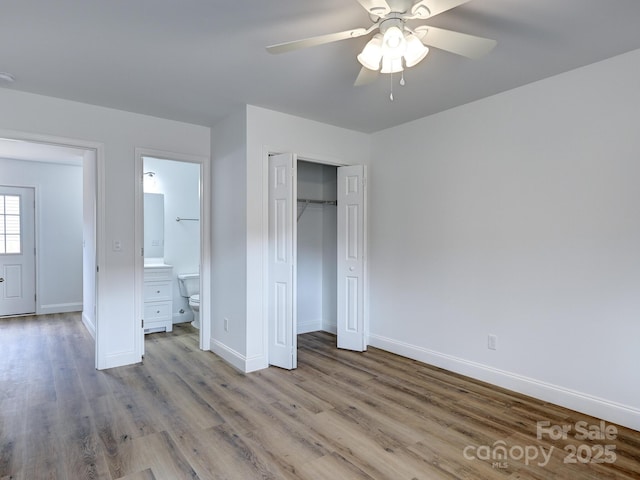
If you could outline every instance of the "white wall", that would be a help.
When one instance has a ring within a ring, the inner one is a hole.
[[[42,314],[81,311],[83,303],[82,243],[83,239],[83,174],[81,165],[69,165],[7,159],[0,159],[1,185],[34,187],[36,192],[36,237],[37,247],[36,314]]]
[[[0,118],[0,129],[74,139],[101,144],[104,155],[104,172],[99,173],[104,184],[103,198],[98,199],[105,213],[98,221],[104,238],[99,238],[99,255],[103,260],[100,269],[98,285],[100,297],[98,303],[98,346],[99,368],[106,368],[140,361],[140,319],[135,318],[134,297],[135,286],[134,269],[135,252],[134,247],[134,179],[135,147],[210,157],[210,128],[198,126],[48,97],[0,88],[0,104],[4,113]],[[116,240],[121,242],[121,251],[115,251],[111,248]]]
[[[143,162],[145,172],[150,171],[156,172],[154,178],[156,184],[155,193],[161,193],[164,197],[164,262],[173,266],[174,279],[173,284],[173,323],[179,323],[193,320],[193,316],[188,305],[188,300],[180,295],[177,279],[177,274],[188,273],[199,273],[200,257],[200,221],[176,221],[176,217],[187,218],[200,218],[200,165],[193,163],[144,157]]]
[[[367,164],[370,157],[370,136],[362,133],[348,130],[253,106],[247,106],[247,113],[247,361],[244,368],[248,371],[264,368],[268,365],[267,353],[268,327],[264,298],[266,267],[266,251],[264,246],[268,244],[267,187],[267,152],[294,152],[302,159],[332,161],[342,164]]]
[[[369,159],[369,136],[364,134],[253,106],[248,106],[242,111],[212,129],[213,231],[214,253],[213,271],[212,350],[221,355],[242,371],[251,371],[267,367],[267,318],[264,299],[266,245],[268,240],[267,205],[267,156],[269,152],[294,152],[307,159],[330,161],[347,164],[365,164]],[[225,315],[229,320],[229,332],[223,329]]]
[[[303,333],[322,330],[323,306],[323,268],[322,254],[323,248],[323,207],[319,205],[309,205],[304,211],[298,222],[297,237],[297,333]]]
[[[638,122],[640,55],[639,50],[373,135],[372,166],[370,170],[370,344],[640,429],[640,370],[638,366],[640,295],[640,174]],[[497,351],[487,349],[487,334],[498,335]]]
[[[246,197],[247,181],[246,111],[242,110],[218,124],[212,130],[211,148],[212,156],[212,257],[211,290],[212,308],[211,350],[239,368],[246,358],[246,274],[247,235],[246,214],[247,208]],[[224,329],[224,318],[228,319],[229,329]]]

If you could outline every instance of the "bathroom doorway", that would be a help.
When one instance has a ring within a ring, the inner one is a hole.
[[[200,348],[207,349],[208,323],[200,321],[204,309],[200,309],[200,297],[205,304],[210,296],[203,293],[207,271],[203,267],[203,253],[205,249],[203,219],[203,173],[205,162],[201,159],[164,154],[159,152],[138,151],[137,157],[140,178],[137,225],[137,242],[141,256],[138,281],[137,305],[142,319],[141,351],[144,355],[144,339],[160,332],[171,332],[176,324],[197,331],[200,339]]]

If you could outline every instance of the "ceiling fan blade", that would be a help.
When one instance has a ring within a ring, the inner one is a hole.
[[[380,17],[386,15],[391,12],[391,9],[385,0],[357,0],[362,6],[366,10],[371,14]]]
[[[429,26],[420,26],[415,29],[415,32],[424,44],[469,58],[474,59],[480,58],[491,51],[497,43],[495,40],[488,39],[458,32],[438,28]]]
[[[354,83],[354,87],[363,86],[371,83],[375,81],[378,77],[378,72],[367,68],[366,67],[362,67]]]
[[[266,47],[268,52],[274,54],[278,54],[329,43],[346,39],[358,37],[367,34],[368,30],[364,28],[357,28],[350,30],[329,34],[312,37],[304,39],[286,42]]]
[[[411,7],[412,18],[424,19],[429,18],[468,2],[469,0],[420,0]]]

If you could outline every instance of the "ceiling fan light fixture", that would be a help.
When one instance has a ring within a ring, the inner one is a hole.
[[[421,41],[417,36],[407,32],[406,37],[406,50],[404,54],[405,62],[406,67],[409,68],[415,66],[425,58],[429,51],[429,50]]]
[[[406,49],[406,41],[403,32],[399,27],[394,25],[386,29],[384,33],[382,45],[384,56],[388,56],[396,58],[401,58]]]
[[[400,72],[404,70],[403,66],[402,57],[391,57],[385,55],[382,59],[382,64],[381,73],[396,73]]]
[[[382,45],[383,39],[382,34],[376,34],[365,46],[361,53],[357,57],[358,61],[365,67],[374,71],[379,71],[383,53]]]

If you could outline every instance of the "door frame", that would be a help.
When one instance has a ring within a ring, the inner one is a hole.
[[[135,231],[134,252],[139,252],[135,256],[134,276],[135,280],[135,312],[136,318],[143,319],[143,299],[144,261],[142,250],[144,245],[143,218],[143,207],[144,203],[143,188],[143,157],[152,157],[158,159],[200,164],[200,291],[207,294],[201,295],[200,310],[200,320],[199,349],[204,350],[210,350],[211,338],[211,238],[211,197],[210,164],[209,157],[171,152],[147,148],[137,147],[135,151],[135,166],[134,171],[135,191]],[[141,355],[143,349],[144,333],[142,327],[136,330],[135,344]]]
[[[105,195],[104,145],[103,143],[72,138],[21,131],[0,129],[0,137],[32,143],[38,143],[56,146],[76,148],[85,151],[85,161],[93,163],[95,173],[90,180],[83,183],[83,194],[84,200],[89,199],[92,203],[94,211],[92,228],[95,234],[95,241],[91,244],[86,244],[84,248],[89,249],[89,256],[95,259],[95,269],[93,281],[95,288],[95,325],[90,325],[82,314],[82,322],[95,340],[95,368],[101,368],[101,359],[100,354],[102,350],[100,330],[101,306],[100,298],[104,298],[103,286],[99,280],[99,265],[104,265],[106,256],[104,234],[105,236]],[[38,219],[36,215],[36,249],[38,244]],[[85,192],[85,185],[92,185],[91,191]],[[36,261],[36,279],[38,275],[38,265]],[[83,176],[86,175],[85,168],[83,164]],[[86,270],[83,265],[83,277]],[[36,301],[36,313],[38,313],[38,307]],[[86,155],[89,151],[94,155]]]
[[[271,145],[263,145],[262,152],[262,199],[263,239],[262,243],[263,247],[262,257],[263,261],[262,298],[263,342],[263,349],[267,366],[270,366],[269,361],[269,251],[269,156],[286,153],[292,153],[297,157],[295,171],[295,178],[297,182],[297,162],[301,161],[338,167],[342,167],[354,165],[335,158],[313,154],[301,153],[289,148],[278,147]],[[368,227],[368,209],[365,214],[363,227],[364,231],[364,296],[363,300],[364,310],[364,321],[363,344],[365,350],[369,343],[369,308],[368,249],[367,231]],[[368,188],[365,188],[365,203],[368,203]],[[297,270],[297,259],[294,264]]]

